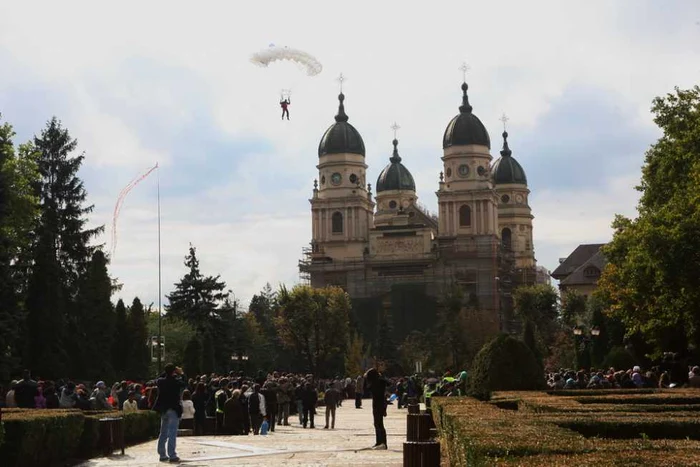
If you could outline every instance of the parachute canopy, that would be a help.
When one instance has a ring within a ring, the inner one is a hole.
[[[262,67],[266,67],[271,63],[275,61],[290,61],[295,63],[305,70],[309,76],[314,76],[318,74],[322,71],[322,64],[315,58],[309,54],[300,50],[287,47],[280,47],[270,43],[269,47],[251,56],[251,62]]]

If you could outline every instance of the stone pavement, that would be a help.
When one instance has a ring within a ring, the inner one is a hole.
[[[267,436],[224,436],[178,437],[177,451],[184,465],[199,466],[261,466],[270,467],[283,465],[302,466],[402,466],[402,442],[406,440],[406,409],[397,410],[396,405],[390,405],[387,410],[387,416],[384,420],[388,436],[388,451],[375,451],[364,449],[373,445],[375,441],[371,408],[371,400],[364,400],[363,409],[354,409],[354,401],[346,400],[341,408],[337,409],[335,430],[325,430],[325,407],[317,408],[316,426],[314,430],[301,428],[297,417],[290,417],[290,426],[281,426]],[[170,465],[159,463],[155,440],[127,448],[125,456],[116,455],[108,458],[97,458],[82,463],[79,467],[99,467],[154,466]]]

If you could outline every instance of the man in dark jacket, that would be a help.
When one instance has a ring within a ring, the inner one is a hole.
[[[187,387],[187,379],[180,368],[169,362],[164,368],[164,372],[157,380],[158,395],[153,407],[153,409],[161,414],[161,424],[160,433],[157,446],[157,451],[160,457],[160,462],[167,462],[176,463],[180,461],[176,453],[176,440],[180,417],[182,416],[181,392]],[[166,440],[167,442],[167,457],[166,454]]]
[[[31,374],[29,370],[24,370],[23,375],[23,379],[15,386],[15,400],[18,408],[35,408],[36,404],[34,398],[38,393],[37,389],[38,387],[38,383],[31,379]]]
[[[315,388],[308,381],[304,386],[302,393],[303,424],[303,428],[307,428],[307,424],[310,420],[310,428],[314,430],[314,419],[315,409],[318,399],[318,394]]]
[[[325,424],[324,429],[329,429],[329,417],[330,419],[330,428],[334,430],[335,422],[336,410],[338,402],[341,398],[341,393],[330,384],[328,384],[326,390],[324,394],[325,412]]]
[[[383,422],[383,419],[386,415],[386,389],[388,385],[387,381],[379,372],[376,368],[372,368],[365,373],[365,381],[372,396],[372,408],[374,423],[376,438],[376,445],[371,449],[382,450],[387,450],[387,437]]]

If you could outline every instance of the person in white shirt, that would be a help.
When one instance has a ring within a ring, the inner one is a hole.
[[[123,412],[126,414],[136,412],[138,409],[138,405],[136,400],[135,399],[135,393],[134,391],[130,391],[128,395],[128,399],[124,402],[123,407]]]
[[[194,420],[195,410],[193,403],[191,399],[191,392],[187,389],[183,391],[182,398],[182,403],[183,411],[181,419],[184,420]]]

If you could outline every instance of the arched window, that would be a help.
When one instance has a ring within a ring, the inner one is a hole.
[[[459,210],[459,223],[460,227],[471,226],[471,211],[469,206],[467,205],[462,205]]]
[[[501,234],[501,238],[503,247],[508,250],[512,250],[512,234],[510,229],[508,228],[503,228]]]
[[[338,212],[334,212],[332,216],[332,233],[343,233],[343,217],[342,213]]]

